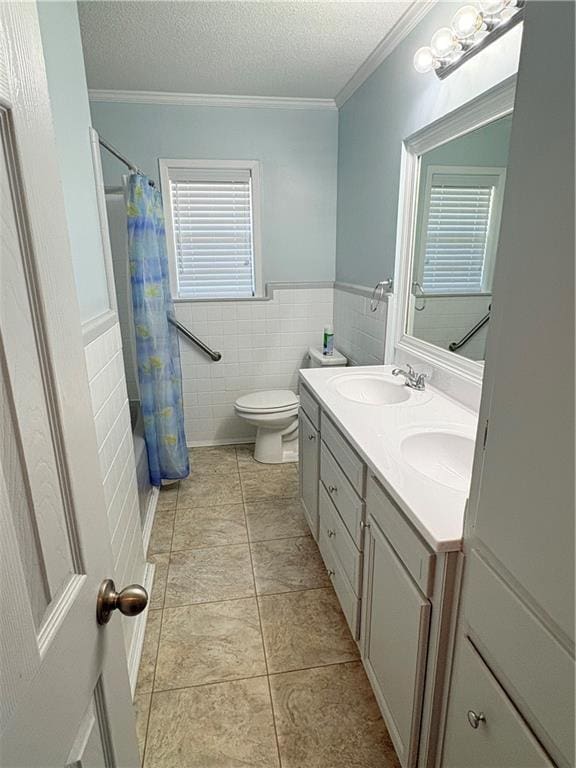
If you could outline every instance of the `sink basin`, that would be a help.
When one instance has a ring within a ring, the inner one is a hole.
[[[410,390],[400,381],[390,381],[383,376],[372,374],[353,375],[349,374],[344,374],[334,378],[331,382],[337,392],[343,397],[349,400],[370,405],[382,405],[402,403],[410,398]]]
[[[420,432],[409,435],[402,440],[400,448],[404,460],[419,472],[438,483],[460,491],[468,491],[470,482],[474,450],[474,440],[468,436],[452,432],[439,430]]]

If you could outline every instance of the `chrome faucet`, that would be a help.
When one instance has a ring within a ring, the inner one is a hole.
[[[395,376],[402,375],[405,377],[405,385],[415,390],[422,391],[425,389],[425,380],[428,374],[422,373],[417,374],[410,364],[405,365],[408,370],[406,371],[400,368],[394,368],[391,374]]]

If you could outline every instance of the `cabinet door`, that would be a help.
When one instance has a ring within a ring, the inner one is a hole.
[[[552,768],[552,764],[492,674],[467,638],[461,634],[459,648],[455,658],[450,696],[442,768],[503,768]]]
[[[305,514],[313,536],[316,541],[318,540],[318,491],[320,462],[319,457],[320,444],[319,433],[305,413],[301,410],[299,416],[299,449],[300,495]]]
[[[397,753],[403,768],[410,768],[416,764],[418,745],[430,616],[430,603],[425,599],[371,516],[365,550],[365,563],[361,644],[364,664],[372,684]]]

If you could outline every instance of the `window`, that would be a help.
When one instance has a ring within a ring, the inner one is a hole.
[[[174,297],[184,299],[250,298],[260,294],[259,233],[259,163],[255,161],[216,161],[160,160],[168,250],[170,259],[172,289]]]
[[[425,211],[422,232],[420,281],[423,294],[470,294],[489,293],[491,289],[492,275],[500,221],[501,201],[505,169],[496,168],[461,168],[436,166],[428,169],[423,211]]]

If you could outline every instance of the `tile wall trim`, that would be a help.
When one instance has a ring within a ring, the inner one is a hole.
[[[82,331],[84,347],[86,348],[92,342],[112,328],[118,321],[117,313],[113,309],[108,309],[101,314],[82,323]]]
[[[333,284],[335,289],[344,291],[366,297],[371,298],[374,292],[375,288],[361,285],[337,281]],[[393,294],[391,293],[385,293],[383,297],[384,301],[388,302]]]
[[[275,291],[282,290],[317,289],[332,289],[335,285],[333,281],[316,281],[312,282],[267,282],[265,285],[265,294],[262,296],[257,296],[246,298],[208,298],[204,299],[198,298],[194,299],[186,298],[173,298],[174,304],[228,303],[226,302],[257,302],[270,301],[273,299]]]

